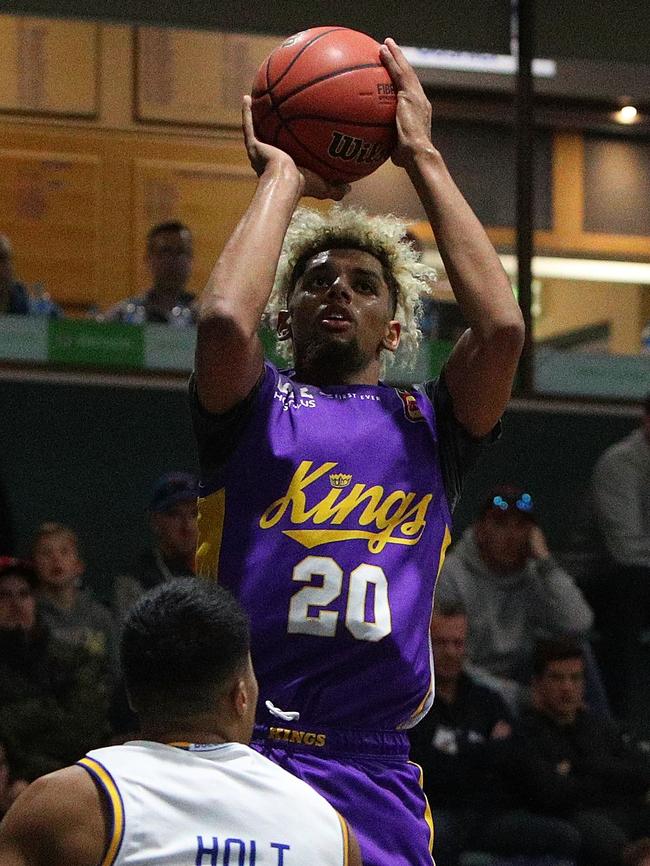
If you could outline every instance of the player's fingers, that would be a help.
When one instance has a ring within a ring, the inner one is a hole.
[[[401,70],[388,45],[386,43],[380,46],[380,58],[382,62],[387,69],[394,83],[401,78]]]
[[[403,85],[415,86],[419,85],[419,80],[415,71],[409,62],[401,49],[392,38],[387,38],[384,43],[385,51],[382,58],[390,73],[392,68],[395,72],[391,74],[394,79],[396,76]]]
[[[242,102],[242,125],[246,144],[248,148],[255,142],[255,136],[252,115],[252,101],[250,95],[244,95]]]

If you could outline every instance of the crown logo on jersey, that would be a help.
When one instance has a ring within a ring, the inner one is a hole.
[[[331,473],[329,476],[330,483],[332,488],[338,489],[342,489],[348,486],[352,479],[352,475],[339,472],[340,473]]]

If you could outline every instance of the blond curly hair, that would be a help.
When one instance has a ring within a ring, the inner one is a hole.
[[[297,209],[287,231],[273,287],[266,310],[271,327],[276,327],[279,311],[287,308],[287,302],[294,285],[294,272],[298,263],[323,250],[346,247],[363,249],[378,258],[387,272],[396,290],[396,306],[394,317],[401,325],[400,354],[405,362],[415,356],[421,337],[418,321],[422,296],[430,292],[430,284],[435,278],[435,271],[420,260],[420,255],[405,238],[408,226],[394,215],[371,216],[363,209],[334,205],[327,213],[305,208]],[[277,350],[286,361],[291,359],[291,341],[278,341]],[[394,361],[394,353],[384,352],[384,360]]]

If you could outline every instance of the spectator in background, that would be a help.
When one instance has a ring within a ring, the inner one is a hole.
[[[570,640],[541,642],[535,650],[531,706],[523,713],[518,725],[520,795],[528,807],[571,822],[579,831],[582,839],[579,860],[581,866],[620,866],[626,843],[650,835],[650,761],[643,751],[626,742],[611,723],[590,713],[585,707],[585,665],[580,645]]]
[[[36,573],[28,563],[14,558],[1,558],[0,563],[0,739],[6,745],[14,763],[15,775],[30,780],[77,760],[90,748],[102,744],[108,735],[107,717],[109,698],[99,661],[77,645],[57,640],[37,612],[35,593]]]
[[[13,249],[9,239],[5,234],[0,234],[0,314],[28,315],[30,311],[30,296],[26,285],[15,278],[13,262]]]
[[[469,669],[486,684],[498,689],[515,713],[525,692],[524,687],[530,680],[533,647],[536,638],[569,635],[585,636],[592,624],[593,616],[590,608],[572,579],[553,559],[542,530],[537,521],[530,494],[510,483],[494,487],[486,498],[476,522],[466,530],[457,544],[446,557],[436,589],[436,598],[441,605],[461,604],[467,613],[469,625],[467,646]]]
[[[89,590],[82,587],[85,567],[80,556],[77,535],[71,528],[55,522],[41,524],[35,535],[32,546],[33,563],[37,576],[37,592],[40,612],[55,638],[83,647],[91,655],[97,658],[106,673],[109,683],[117,677],[118,664],[117,629],[109,611],[93,597]]]
[[[197,514],[198,480],[192,473],[176,471],[163,474],[154,485],[149,506],[149,522],[154,544],[141,554],[132,574],[117,576],[114,586],[114,611],[119,624],[123,622],[134,602],[146,591],[173,578],[194,575],[197,538]]]
[[[650,836],[639,840],[626,847],[623,857],[624,866],[650,866]]]
[[[62,314],[60,309],[50,298],[40,285],[39,292],[35,297],[31,295],[26,285],[15,278],[13,262],[13,249],[9,239],[5,234],[0,234],[0,315],[38,315],[53,318],[59,318]]]
[[[515,753],[511,741],[511,714],[498,693],[478,683],[463,670],[468,623],[466,614],[460,606],[446,606],[436,603],[431,623],[431,639],[434,656],[436,691],[432,709],[416,727],[409,731],[412,759],[423,768],[423,786],[431,808],[435,830],[433,853],[437,866],[455,866],[463,850],[478,850],[506,856],[521,855],[539,856],[550,855],[572,859],[577,852],[580,840],[576,831],[566,822],[523,811],[511,792]]]
[[[147,235],[146,259],[152,278],[152,286],[144,295],[126,298],[106,313],[106,320],[138,324],[146,322],[168,323],[182,325],[195,324],[195,296],[186,290],[191,273],[193,254],[192,236],[188,227],[178,220],[156,224]]]
[[[650,391],[646,396],[642,424],[629,435],[611,446],[600,457],[593,472],[591,488],[595,522],[605,555],[612,565],[646,570],[646,576],[650,575]]]
[[[593,575],[588,588],[596,611],[597,628],[601,638],[600,655],[608,691],[614,709],[623,718],[630,713],[633,694],[647,664],[641,656],[640,640],[650,627],[650,391],[646,397],[642,424],[625,438],[609,447],[597,461],[592,477],[590,499],[594,547],[597,552]]]

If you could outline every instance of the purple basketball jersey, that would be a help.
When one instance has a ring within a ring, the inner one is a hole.
[[[218,580],[239,598],[251,618],[253,660],[260,686],[260,718],[267,722],[265,699],[285,711],[299,711],[301,726],[307,724],[383,730],[410,726],[422,716],[432,700],[432,673],[429,628],[435,582],[449,539],[450,516],[440,464],[434,412],[430,399],[420,392],[400,392],[384,385],[319,387],[299,384],[268,363],[250,416],[234,453],[216,475],[202,478],[199,505],[198,573]]]

